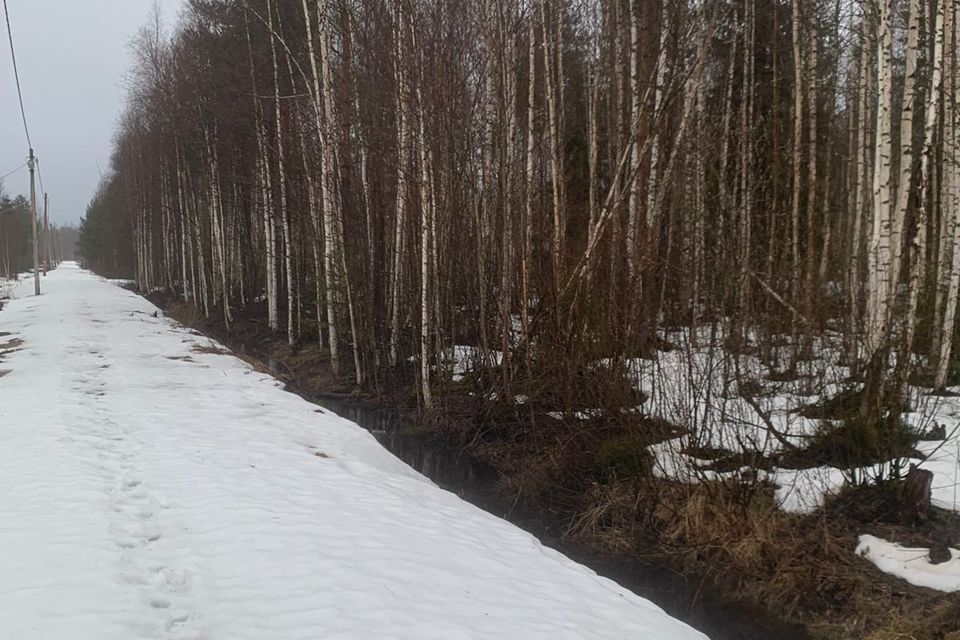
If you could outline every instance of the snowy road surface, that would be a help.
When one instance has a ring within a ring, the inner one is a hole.
[[[704,638],[648,602],[543,546],[529,535],[439,489],[397,460],[359,427],[281,390],[277,382],[229,355],[196,351],[213,343],[153,314],[156,308],[138,296],[67,264],[45,278],[43,297],[33,298],[31,281],[14,288],[14,299],[0,314],[0,638],[14,640],[129,640],[141,638],[249,640],[533,638],[679,640]]]

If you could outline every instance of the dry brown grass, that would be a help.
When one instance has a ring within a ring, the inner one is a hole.
[[[164,313],[168,316],[189,327],[196,327],[203,324],[206,320],[201,310],[191,304],[180,300],[178,300],[168,305],[164,305]]]
[[[901,611],[892,611],[889,623],[882,628],[878,628],[866,636],[865,640],[960,640],[960,604],[956,601],[944,601],[912,607],[906,604]]]
[[[708,483],[693,486],[658,480],[625,480],[595,485],[584,494],[584,506],[574,517],[566,535],[620,553],[632,553],[660,561],[687,575],[705,578],[710,587],[784,616],[788,621],[806,624],[814,637],[842,640],[946,639],[948,632],[960,630],[960,598],[915,587],[879,572],[873,565],[853,554],[859,524],[820,514],[800,517],[779,511],[762,486],[747,492],[730,484]]]
[[[191,347],[191,351],[198,354],[221,355],[230,355],[229,351],[213,344],[203,345],[197,344]]]
[[[589,506],[575,514],[564,535],[575,540],[584,540],[615,552],[638,552],[638,544],[642,537],[642,528],[638,519],[638,488],[635,481],[616,481],[602,484],[595,484],[588,489],[585,499]]]

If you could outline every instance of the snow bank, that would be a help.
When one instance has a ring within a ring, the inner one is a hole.
[[[870,535],[861,535],[856,550],[857,555],[864,557],[877,566],[881,571],[905,580],[914,586],[925,587],[945,592],[953,592],[960,591],[960,551],[950,548],[951,560],[938,564],[931,564],[929,557],[929,549],[921,548],[907,548]]]
[[[32,281],[14,288],[14,299],[0,315],[0,331],[21,342],[1,363],[10,373],[0,378],[0,439],[5,453],[0,480],[0,637],[52,640],[130,640],[136,638],[227,640],[318,640],[388,638],[399,640],[494,638],[695,640],[705,638],[647,601],[539,543],[535,538],[442,490],[400,462],[358,426],[282,390],[277,381],[224,352],[220,346],[165,319],[150,302],[66,263],[44,279],[44,296],[32,298]]]

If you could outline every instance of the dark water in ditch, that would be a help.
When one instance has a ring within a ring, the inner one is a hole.
[[[802,628],[782,622],[764,611],[727,601],[668,569],[634,557],[605,555],[562,539],[560,521],[545,514],[533,511],[498,494],[498,475],[496,471],[416,430],[415,426],[388,409],[341,400],[315,399],[317,403],[358,424],[368,430],[392,453],[439,485],[477,506],[520,527],[539,538],[542,543],[559,551],[657,604],[673,616],[682,620],[706,634],[713,640],[803,640],[810,637]]]

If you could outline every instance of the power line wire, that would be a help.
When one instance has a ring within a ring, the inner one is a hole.
[[[10,18],[9,13],[7,0],[3,0],[5,20],[8,34],[8,38],[17,91],[23,126],[28,146],[32,152],[33,147],[27,120],[16,58]],[[36,164],[37,173],[42,193],[46,193],[43,182],[38,159],[34,157]],[[27,164],[25,164],[10,174],[14,173]]]
[[[32,149],[33,146],[31,140],[25,112],[15,52],[9,13],[7,4],[7,0],[3,0],[4,10],[13,67],[22,119],[28,145]]]
[[[0,175],[0,180],[2,180],[13,175],[27,166],[26,162],[15,169],[1,176]]]
[[[0,211],[0,215],[2,215],[22,208],[27,207],[27,203],[21,202],[13,205],[4,210]]]

